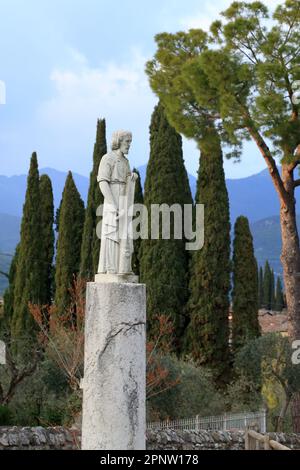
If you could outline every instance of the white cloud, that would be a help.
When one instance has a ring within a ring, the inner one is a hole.
[[[147,58],[142,55],[138,50],[132,50],[130,62],[121,64],[112,61],[100,67],[92,67],[81,53],[73,49],[69,49],[73,63],[66,68],[55,68],[51,73],[50,78],[54,87],[53,97],[42,104],[38,111],[38,119],[41,125],[48,129],[48,134],[51,138],[52,152],[57,154],[64,151],[64,155],[69,154],[79,155],[86,154],[94,142],[96,121],[98,117],[106,117],[108,132],[108,139],[113,131],[119,128],[127,128],[133,132],[134,139],[132,151],[133,163],[139,165],[146,162],[148,158],[148,152],[145,156],[145,149],[149,141],[148,130],[151,115],[156,99],[150,89],[144,70]],[[72,167],[77,171],[88,172],[90,168],[83,168],[83,161],[76,161]],[[63,150],[60,146],[64,146]]]
[[[220,12],[224,10],[224,8],[232,2],[223,1],[217,3],[207,2],[203,3],[201,12],[195,14],[191,16],[186,17],[181,19],[181,24],[184,29],[193,29],[200,28],[205,30],[209,30],[211,23],[218,18]]]
[[[104,114],[115,112],[119,113],[122,109],[134,115],[136,108],[141,109],[146,102],[148,103],[151,95],[144,69],[146,58],[135,51],[129,64],[119,64],[112,62],[101,68],[90,67],[84,56],[76,51],[72,50],[74,61],[74,67],[66,69],[56,68],[51,72],[50,78],[54,85],[55,91],[55,96],[41,105],[40,111],[43,118],[50,121],[54,119],[68,125],[73,122],[96,113],[98,115],[100,111]]]
[[[201,6],[201,11],[197,12],[193,15],[182,18],[180,22],[182,28],[187,29],[195,29],[199,28],[208,31],[212,22],[220,17],[220,13],[230,6],[232,4],[232,0],[219,0],[218,2],[204,1]],[[277,0],[265,0],[262,2],[272,10],[278,5],[283,2]]]

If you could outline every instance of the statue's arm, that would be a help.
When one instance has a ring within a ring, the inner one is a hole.
[[[117,205],[115,201],[111,190],[110,185],[108,181],[107,181],[104,180],[99,183],[100,187],[100,189],[104,197],[106,203],[111,206],[117,211]]]

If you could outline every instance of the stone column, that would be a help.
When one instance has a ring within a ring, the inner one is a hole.
[[[144,450],[146,427],[145,398],[146,343],[145,334],[146,312],[146,294],[145,285],[134,283],[104,282],[87,283],[87,293],[85,331],[85,354],[84,377],[82,386],[83,394],[82,450]]]

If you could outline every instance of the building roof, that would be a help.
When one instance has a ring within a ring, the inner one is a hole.
[[[288,321],[287,314],[283,312],[284,313],[279,313],[263,309],[259,310],[259,322],[261,329],[262,334],[280,332],[278,333],[287,334],[288,330]]]

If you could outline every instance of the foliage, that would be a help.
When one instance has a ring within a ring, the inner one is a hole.
[[[10,409],[6,406],[0,405],[0,426],[10,425],[13,424],[13,414]]]
[[[63,193],[62,200],[59,212],[59,230],[57,244],[55,283],[56,289],[54,302],[59,314],[64,315],[64,312],[67,311],[70,304],[70,288],[72,284],[74,275],[77,276],[79,271],[80,259],[80,254],[82,239],[82,235],[84,220],[84,204],[74,182],[71,171],[69,172],[66,181]],[[38,302],[30,302],[37,304],[41,304]]]
[[[15,283],[13,297],[13,310],[11,322],[11,333],[14,338],[18,338],[26,332],[34,337],[34,323],[28,309],[28,302],[34,302],[39,303],[42,298],[43,294],[42,276],[40,259],[42,246],[40,234],[41,222],[40,194],[38,164],[36,153],[33,153],[31,160],[27,183],[27,187],[21,227],[21,235],[17,259],[15,278]]]
[[[241,347],[249,340],[260,335],[260,329],[258,319],[258,300],[257,296],[258,288],[258,280],[257,263],[254,254],[253,241],[249,226],[248,218],[240,216],[236,221],[235,228],[235,233],[233,245],[233,291],[232,295],[233,303],[232,340],[233,350],[236,351]]]
[[[97,123],[96,141],[94,146],[93,161],[93,168],[90,177],[90,182],[87,205],[85,213],[85,217],[81,249],[80,274],[84,279],[92,280],[97,271],[99,259],[100,247],[100,241],[97,236],[96,230],[97,222],[97,209],[104,200],[97,181],[97,176],[98,170],[102,156],[107,153],[106,134],[106,124],[105,119],[99,119]]]
[[[154,397],[149,400],[148,407],[148,420],[189,418],[196,415],[205,416],[222,414],[225,407],[225,401],[223,395],[218,392],[214,383],[213,374],[208,370],[202,367],[197,367],[191,360],[188,362],[180,360],[174,356],[165,356],[163,364],[169,371],[170,379],[180,378],[179,383],[162,394]]]
[[[85,281],[79,278],[73,280],[73,285],[69,288],[70,302],[68,308],[66,308],[63,314],[53,305],[47,307],[31,304],[29,308],[33,317],[40,329],[39,342],[46,351],[48,357],[52,359],[63,372],[67,378],[70,388],[75,391],[80,390],[80,381],[83,375],[84,345],[85,288]],[[49,323],[49,328],[44,325]]]
[[[263,296],[264,292],[263,285],[263,269],[261,266],[259,270],[258,287],[258,304],[259,308],[262,308],[263,306]]]
[[[264,401],[263,397],[261,393],[261,384],[258,376],[255,381],[251,381],[242,373],[238,373],[235,377],[233,381],[229,384],[226,390],[225,400],[226,404],[226,409],[232,413],[241,412],[248,412],[246,411],[256,412],[264,406]]]
[[[174,340],[174,350],[180,350],[180,341],[185,325],[184,308],[187,296],[188,253],[185,249],[185,239],[175,239],[174,234],[175,219],[171,215],[171,222],[170,239],[162,239],[162,227],[159,228],[159,239],[141,239],[140,263],[141,281],[147,285],[147,292],[148,335],[150,340],[156,337],[155,323],[154,319],[157,314],[170,316],[174,322],[175,331]],[[181,136],[168,124],[162,104],[158,104],[153,112],[150,129],[150,157],[147,170],[144,193],[144,201],[150,218],[152,204],[167,204],[169,207],[177,203],[182,209],[184,204],[191,204],[192,200],[187,173],[184,165]],[[151,226],[149,218],[149,227]]]
[[[277,277],[276,291],[276,295],[275,306],[274,310],[280,312],[282,311],[285,305],[284,297],[283,293],[281,280],[280,277]]]
[[[21,426],[42,426],[46,427],[51,426],[64,425],[65,419],[69,419],[67,410],[69,398],[71,394],[67,381],[64,375],[54,362],[50,359],[46,355],[30,379],[22,383],[18,389],[9,406],[12,416],[13,424]]]
[[[263,281],[263,308],[270,310],[273,310],[275,306],[274,295],[275,290],[274,281],[274,273],[270,266],[268,261],[266,261],[265,265]]]
[[[52,184],[50,178],[46,175],[42,175],[40,179],[40,199],[41,221],[40,235],[41,243],[41,251],[39,256],[39,260],[41,265],[42,287],[42,294],[39,300],[41,304],[48,304],[52,301],[53,287],[53,268],[54,246],[54,233],[53,229],[54,217],[54,208]]]
[[[268,388],[268,383],[276,383],[280,388],[282,396],[280,405],[281,409],[278,420],[277,428],[281,427],[291,400],[293,395],[300,389],[300,371],[299,366],[292,363],[292,355],[293,351],[287,338],[277,334],[268,334],[251,341],[241,349],[236,358],[235,365],[239,375],[246,378],[248,382],[258,386],[263,383],[265,392]]]
[[[174,34],[163,33],[156,36],[157,48],[154,59],[147,63],[147,71],[152,88],[164,105],[168,119],[177,130],[200,144],[211,125],[215,125],[220,139],[230,151],[228,157],[240,159],[243,141],[252,138],[265,161],[281,204],[281,223],[283,246],[283,260],[287,303],[291,320],[291,336],[297,340],[300,329],[299,300],[300,293],[294,274],[300,270],[299,238],[296,225],[295,189],[300,183],[294,176],[294,171],[300,163],[300,129],[299,104],[294,98],[294,83],[300,79],[299,54],[300,30],[300,5],[298,0],[287,0],[277,7],[270,22],[268,8],[260,2],[234,2],[222,15],[222,20],[214,22],[209,33],[193,29],[186,33],[181,32]],[[282,177],[276,163],[276,156],[281,157]]]
[[[179,377],[170,379],[169,369],[165,367],[164,360],[165,356],[170,353],[172,349],[174,330],[174,324],[170,318],[162,315],[156,317],[155,320],[158,324],[157,329],[158,333],[156,338],[147,342],[146,348],[147,352],[146,375],[146,395],[148,400],[165,392],[179,383]]]
[[[229,371],[229,327],[228,322],[230,279],[230,224],[228,195],[226,187],[221,147],[216,131],[212,128],[209,136],[200,142],[201,154],[197,185],[196,204],[204,204],[204,245],[202,249],[193,251],[190,272],[190,293],[187,305],[187,310],[190,320],[185,336],[184,347],[185,353],[190,353],[196,362],[201,365],[207,365],[215,370],[220,385],[228,381]]]
[[[6,337],[6,364],[1,366],[3,371],[1,375],[0,386],[0,405],[5,406],[9,405],[22,383],[28,380],[35,372],[42,357],[41,351],[36,346],[32,346],[32,337],[27,335],[28,336],[18,337],[18,348],[15,347],[15,341],[12,341],[7,334]]]
[[[15,282],[19,251],[20,245],[18,244],[13,258],[10,266],[9,275],[9,285],[4,294],[3,300],[4,300],[3,312],[3,316],[0,321],[0,329],[1,333],[7,332],[10,327],[10,323],[13,316],[14,300],[14,296]]]
[[[134,250],[132,258],[132,269],[135,274],[139,276],[140,276],[140,254],[141,238],[137,238],[134,242]],[[135,187],[134,204],[144,204],[144,200],[143,191],[142,187],[140,173],[135,167],[132,171],[138,175],[138,177],[135,183]]]

